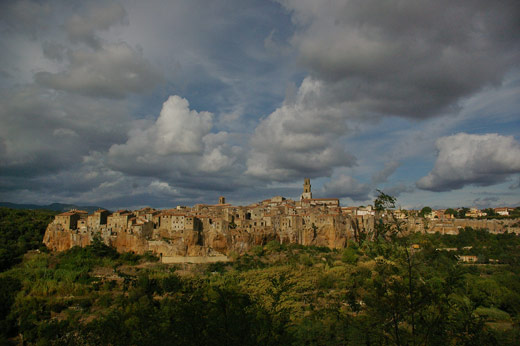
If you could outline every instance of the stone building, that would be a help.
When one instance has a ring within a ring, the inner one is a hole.
[[[156,210],[152,208],[144,208],[135,211],[119,210],[111,214],[106,210],[98,210],[88,217],[85,212],[74,210],[57,215],[47,228],[43,241],[53,251],[63,251],[75,246],[85,246],[91,243],[95,237],[100,237],[107,244],[113,246],[119,251],[130,251],[141,254],[150,251],[164,258],[171,258],[177,256],[203,256],[226,255],[233,251],[242,253],[257,245],[263,245],[270,241],[341,248],[346,246],[348,239],[356,237],[360,234],[374,234],[376,214],[372,206],[360,207],[341,207],[338,198],[312,198],[310,179],[305,178],[300,200],[296,201],[279,196],[246,206],[233,206],[227,203],[223,197],[219,198],[218,204],[199,204],[192,207],[180,207],[164,210]],[[445,218],[430,220],[414,216],[412,213],[399,210],[394,213],[394,217],[403,221],[407,232],[439,232],[443,234],[456,234],[459,229],[467,226],[475,228],[487,228],[493,233],[511,232],[520,233],[519,220],[487,220],[449,219]]]

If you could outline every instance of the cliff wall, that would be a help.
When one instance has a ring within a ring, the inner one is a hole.
[[[375,217],[371,215],[353,217],[349,215],[333,214],[319,214],[305,217],[291,216],[289,221],[282,223],[265,222],[260,226],[251,226],[251,223],[244,222],[242,227],[227,221],[219,222],[217,227],[210,222],[201,222],[199,227],[194,227],[174,229],[166,225],[161,226],[157,223],[148,222],[143,225],[130,225],[126,228],[107,225],[87,226],[76,229],[65,229],[63,223],[55,221],[48,225],[44,238],[44,244],[53,251],[63,251],[75,246],[83,247],[91,244],[95,237],[100,237],[106,244],[114,247],[120,252],[133,252],[141,255],[149,251],[161,257],[228,255],[232,252],[244,253],[257,245],[263,245],[273,240],[286,244],[325,246],[331,248],[345,248],[348,240],[356,237],[356,234],[371,234],[374,230]],[[460,228],[468,227],[488,229],[492,233],[514,232],[520,235],[519,220],[474,220],[466,219],[444,220],[430,220],[422,218],[410,218],[403,221],[407,232],[422,232],[448,234],[457,234]]]

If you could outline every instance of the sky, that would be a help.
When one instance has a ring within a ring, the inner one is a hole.
[[[177,0],[137,1],[5,0],[0,3],[0,201],[45,204],[56,202],[95,205],[107,208],[170,207],[217,202],[220,195],[233,205],[243,205],[279,195],[298,200],[305,177],[311,178],[313,197],[338,197],[344,206],[367,205],[382,191],[396,197],[401,208],[520,206],[520,2],[516,0],[349,0]]]

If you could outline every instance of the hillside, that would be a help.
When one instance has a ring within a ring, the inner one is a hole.
[[[253,248],[245,255],[234,254],[230,263],[164,265],[148,255],[120,254],[98,241],[84,248],[76,248],[57,254],[32,252],[25,255],[23,262],[0,275],[0,291],[5,342],[19,343],[21,334],[27,344],[52,344],[171,345],[321,345],[400,344],[515,345],[520,335],[520,268],[518,260],[520,237],[510,234],[495,235],[469,229],[457,236],[416,234],[391,241],[349,243],[346,249],[334,250],[324,247],[279,244],[275,241]],[[507,265],[467,265],[459,263],[453,253],[435,249],[446,246],[481,248],[498,257],[512,259]]]
[[[0,202],[0,207],[15,209],[40,210],[50,210],[54,211],[63,212],[68,211],[72,209],[84,210],[90,213],[92,213],[96,210],[100,209],[100,207],[94,206],[80,206],[73,204],[54,203],[46,205],[28,204],[19,204],[7,202]]]

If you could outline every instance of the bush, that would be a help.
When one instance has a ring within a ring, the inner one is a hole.
[[[207,272],[212,273],[216,272],[221,273],[222,273],[225,271],[227,264],[223,262],[214,262],[216,263],[212,263],[208,264],[207,271]]]
[[[496,308],[490,308],[482,307],[482,306],[475,309],[475,314],[478,314],[477,315],[485,318],[492,321],[509,321],[510,319],[510,315],[506,312]]]
[[[135,264],[141,259],[141,256],[131,252],[126,252],[121,254],[120,253],[119,259],[124,262],[128,263]]]
[[[273,241],[268,242],[265,247],[268,251],[273,252],[279,252],[282,248],[282,246],[279,241],[275,240],[271,240]]]
[[[330,289],[334,287],[337,280],[335,276],[330,273],[322,273],[318,278],[317,283],[317,287],[320,289]]]
[[[148,262],[155,262],[159,261],[159,257],[154,254],[150,251],[146,251],[144,255],[142,256],[145,261]]]
[[[161,281],[161,286],[163,291],[167,293],[173,293],[181,290],[183,284],[181,279],[178,275],[174,274],[173,274],[163,278]]]
[[[311,266],[315,263],[314,262],[310,256],[306,254],[303,254],[299,256],[299,262],[302,264],[310,267]]]
[[[344,250],[342,254],[342,261],[349,264],[356,264],[358,260],[358,257],[357,250],[354,249],[349,247]]]
[[[264,254],[264,250],[262,246],[259,245],[257,246],[252,247],[251,252],[256,256],[260,257]]]

